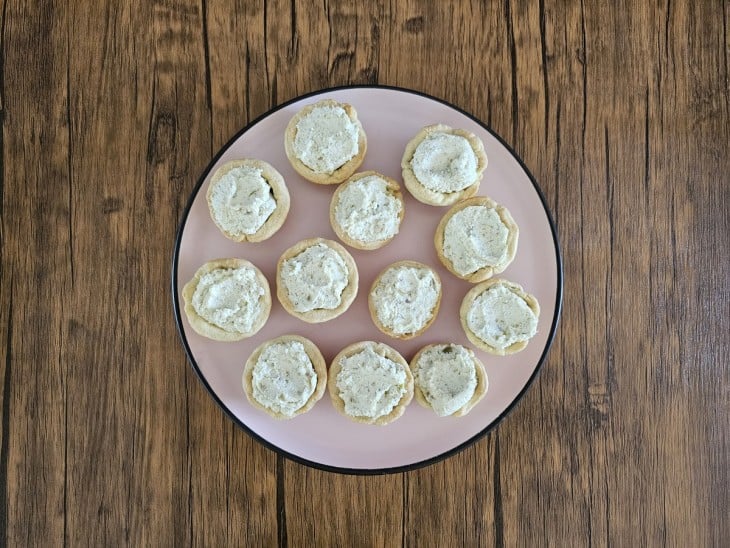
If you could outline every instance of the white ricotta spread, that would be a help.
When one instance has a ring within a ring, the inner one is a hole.
[[[340,360],[341,369],[337,376],[336,383],[339,393],[345,405],[345,411],[349,416],[376,418],[387,415],[397,406],[406,391],[406,373],[402,365],[378,354],[369,346],[358,353]]]
[[[343,108],[338,106],[321,106],[313,109],[298,122],[296,128],[296,134],[293,141],[293,149],[297,158],[315,173],[332,173],[351,159],[358,153],[359,145],[359,131],[357,125],[353,123]]]
[[[477,158],[468,140],[464,137],[446,133],[437,133],[429,134],[416,148],[411,163],[414,174],[420,183],[427,188],[433,191],[445,193],[460,191],[472,185],[477,178]]]
[[[471,274],[482,268],[501,264],[506,258],[509,229],[503,222],[495,209],[482,206],[468,206],[454,214],[445,225],[443,254],[452,264],[455,271],[464,276]]]
[[[276,203],[270,186],[262,174],[262,170],[246,166],[242,166],[230,170],[213,184],[210,197],[212,214],[217,224],[227,232],[237,236],[254,234],[260,229],[276,208]]]
[[[440,283],[430,269],[407,266],[401,266],[387,270],[380,279],[372,294],[373,303],[380,323],[389,330],[398,335],[413,333],[423,328],[433,316],[435,306],[439,298]]]
[[[528,340],[535,335],[537,330],[538,318],[522,298],[503,285],[490,287],[475,299],[468,313],[467,324],[470,330],[481,339],[491,346],[500,349],[505,349],[515,343]]]
[[[339,194],[339,198],[335,208],[335,220],[350,239],[362,242],[375,242],[388,239],[396,235],[399,229],[402,206],[401,201],[389,193],[386,181],[376,176],[367,176],[348,184]]]
[[[348,267],[344,260],[338,252],[323,244],[319,243],[308,248],[297,255],[284,261],[281,270],[281,279],[292,305],[297,312],[307,312],[317,309],[336,309],[341,303],[341,296],[343,291],[348,284]]]
[[[414,381],[438,416],[448,416],[459,410],[471,400],[477,387],[477,376],[473,358],[465,348],[459,345],[439,345],[430,348],[423,352],[419,358]]]
[[[265,348],[254,365],[252,373],[252,386],[253,397],[263,406],[273,411],[290,417],[298,410],[305,405],[315,390],[317,383],[317,374],[303,344],[299,341],[277,342]]]
[[[261,298],[265,292],[264,288],[256,275],[256,271],[248,266],[239,268],[220,268],[207,273],[200,278],[192,298],[192,305],[197,314],[210,323],[228,332],[237,333],[247,333],[251,331],[255,323],[261,314],[262,308]]]

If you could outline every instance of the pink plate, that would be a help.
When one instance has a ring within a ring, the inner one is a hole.
[[[499,422],[521,397],[535,377],[551,343],[559,316],[562,297],[562,269],[556,233],[542,196],[528,170],[502,140],[477,120],[442,101],[408,90],[370,86],[332,89],[299,98],[272,110],[240,132],[219,152],[202,176],[191,197],[177,237],[172,276],[174,309],[182,341],[192,365],[207,389],[233,420],[265,445],[294,460],[324,469],[350,473],[378,473],[400,471],[428,464],[445,457],[475,441]],[[489,161],[479,192],[506,206],[521,229],[516,259],[500,277],[515,281],[536,296],[542,308],[537,334],[524,351],[510,357],[498,357],[477,351],[486,368],[490,387],[485,397],[465,418],[441,418],[413,401],[401,418],[387,426],[362,425],[348,420],[336,411],[326,393],[310,412],[287,421],[278,421],[249,405],[241,385],[243,364],[256,346],[279,335],[293,333],[308,337],[318,345],[328,363],[341,348],[355,341],[376,340],[393,346],[408,360],[425,344],[452,341],[472,348],[460,326],[458,311],[462,298],[472,286],[449,273],[439,262],[433,244],[434,230],[447,208],[422,205],[403,188],[406,205],[401,231],[391,243],[377,251],[350,250],[359,268],[360,288],[356,300],[347,312],[333,321],[311,325],[290,316],[276,300],[275,269],[280,253],[299,240],[317,236],[338,240],[329,224],[328,210],[334,187],[311,184],[294,172],[284,153],[283,132],[290,118],[305,105],[327,97],[354,105],[368,137],[368,151],[361,170],[376,170],[401,181],[400,160],[407,142],[425,125],[441,123],[473,132],[483,140]],[[244,341],[228,343],[209,340],[194,332],[181,309],[181,289],[201,264],[209,260],[228,257],[246,258],[258,266],[270,282],[273,300],[270,318],[260,333]],[[259,158],[272,164],[285,178],[291,197],[290,213],[282,229],[262,244],[236,243],[225,238],[210,219],[205,196],[211,173],[224,162],[242,158]],[[423,335],[405,342],[389,338],[375,328],[368,313],[367,295],[374,278],[388,263],[410,258],[436,267],[443,282],[443,299],[437,319]]]

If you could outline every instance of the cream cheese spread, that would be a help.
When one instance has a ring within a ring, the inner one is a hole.
[[[468,206],[454,214],[445,225],[444,234],[443,254],[451,263],[456,272],[465,276],[471,274],[484,267],[500,265],[507,258],[509,230],[495,209],[482,206]]]
[[[199,280],[192,298],[192,305],[197,314],[210,323],[228,332],[235,333],[247,333],[251,331],[262,312],[261,298],[265,292],[264,288],[258,278],[255,269],[248,267],[226,269],[222,268],[214,270],[203,275]]]
[[[475,299],[469,310],[467,318],[467,324],[470,330],[479,338],[494,348],[504,349],[518,342],[526,341],[533,337],[537,331],[538,317],[529,307],[524,299],[503,285],[496,285],[486,290]]]
[[[432,317],[439,297],[440,285],[438,280],[430,269],[410,266],[401,266],[387,270],[381,277],[372,294],[373,305],[380,323],[395,334],[400,335],[413,333],[422,329]]]
[[[344,260],[338,252],[320,242],[312,246],[295,256],[285,260],[282,265],[281,272],[281,279],[294,309],[298,312],[307,312],[317,309],[335,309],[340,306],[342,293],[348,284],[348,267]]]
[[[346,413],[350,416],[376,418],[387,415],[396,407],[406,392],[407,375],[402,365],[378,354],[371,347],[367,347],[361,351],[351,356],[342,358],[340,362],[341,369],[337,376],[336,383],[340,398],[344,401]]]
[[[316,173],[332,173],[358,154],[359,146],[359,130],[357,125],[353,123],[344,109],[338,106],[320,106],[314,108],[299,121],[296,126],[296,134],[293,141],[293,150],[296,157],[310,169]]]
[[[213,184],[210,197],[211,211],[217,224],[225,231],[236,236],[240,236],[254,234],[260,229],[276,208],[276,203],[270,186],[262,174],[262,170],[247,166],[235,167],[229,171]]]
[[[456,192],[471,186],[476,180],[478,163],[477,158],[468,140],[462,136],[439,132],[428,135],[416,148],[411,163],[414,174],[420,183],[430,190],[443,193]]]
[[[339,193],[339,198],[335,208],[335,220],[349,238],[362,242],[375,242],[388,239],[396,235],[399,229],[402,206],[401,201],[388,192],[387,182],[380,177],[372,175],[361,178],[349,184]]]
[[[426,350],[420,355],[415,375],[415,382],[434,411],[440,416],[446,416],[451,415],[466,405],[472,398],[477,386],[477,376],[473,358],[465,348],[459,345],[437,345]]]
[[[305,405],[314,392],[317,384],[317,374],[303,344],[298,341],[277,342],[264,349],[259,356],[252,370],[252,393],[257,402],[263,406],[275,412],[290,417]]]

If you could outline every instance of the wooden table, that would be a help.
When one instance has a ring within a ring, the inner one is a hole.
[[[359,2],[119,2],[29,2],[5,0],[2,10],[2,260],[0,300],[2,407],[0,458],[0,539],[11,546],[90,545],[179,546],[188,545],[395,546],[517,545],[726,546],[729,541],[730,365],[730,182],[729,3],[721,1],[613,2]],[[174,234],[190,191],[213,154],[242,126],[272,107],[305,92],[348,83],[395,84],[441,97],[481,118],[515,148],[540,183],[558,224],[565,264],[565,294],[562,324],[541,375],[518,407],[492,434],[448,460],[414,472],[372,477],[352,477],[317,471],[289,461],[256,443],[224,416],[189,368],[175,329],[168,286]]]

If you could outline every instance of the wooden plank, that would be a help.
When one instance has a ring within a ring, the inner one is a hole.
[[[402,474],[370,477],[342,475],[325,472],[302,466],[285,460],[280,473],[284,475],[286,531],[280,538],[280,543],[296,546],[310,545],[317,546],[400,546],[403,540],[404,501],[403,497]]]
[[[64,6],[35,6],[20,2],[5,2],[2,11],[3,66],[2,71],[3,160],[2,171],[2,288],[3,334],[6,345],[2,367],[3,391],[2,442],[0,456],[2,487],[2,544],[31,546],[48,545],[66,537],[67,526],[67,459],[69,368],[64,358],[64,349],[69,340],[66,297],[73,288],[73,234],[70,228],[71,186],[68,158],[69,136],[67,113],[67,32]]]
[[[178,194],[190,151],[182,137],[196,121],[176,118],[176,101],[188,104],[192,99],[182,91],[174,100],[165,84],[173,63],[167,63],[151,33],[150,22],[159,15],[159,6],[145,5],[141,10],[130,7],[92,9],[76,6],[65,21],[70,33],[69,110],[71,119],[69,161],[73,175],[74,289],[69,299],[71,334],[65,357],[69,364],[80,364],[69,371],[68,495],[67,499],[68,543],[116,544],[182,541],[189,537],[190,521],[187,502],[190,484],[180,472],[188,468],[186,417],[176,411],[185,408],[185,369],[170,369],[171,357],[181,353],[165,344],[176,336],[173,324],[163,321],[168,302],[164,292],[148,290],[166,279],[171,242],[149,235],[164,233],[172,224],[182,201]],[[147,68],[147,59],[158,60]]]
[[[730,536],[727,521],[716,510],[729,507],[730,440],[727,434],[730,406],[727,393],[730,380],[728,303],[730,298],[730,254],[728,250],[730,195],[727,176],[730,166],[726,143],[730,142],[728,68],[727,4],[706,2],[694,4],[672,4],[659,14],[654,45],[656,60],[652,77],[654,88],[649,97],[649,123],[647,130],[648,209],[651,216],[651,270],[650,283],[652,310],[649,326],[653,367],[647,367],[647,396],[653,405],[653,415],[645,427],[655,439],[658,489],[656,503],[665,516],[666,528],[662,533],[672,544],[676,538],[697,545],[723,545]]]
[[[494,546],[504,543],[501,484],[499,480],[499,436],[493,435],[488,438],[444,461],[426,468],[406,474],[404,480],[407,494],[405,499],[404,546],[443,546],[448,545],[471,546]]]

